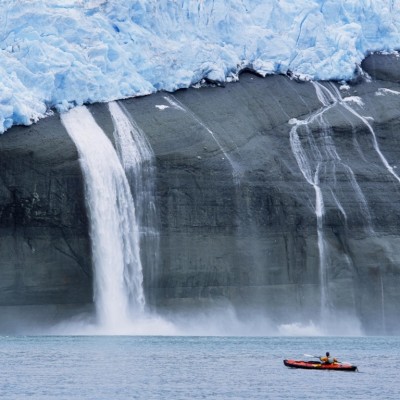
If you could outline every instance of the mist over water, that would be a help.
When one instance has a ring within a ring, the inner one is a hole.
[[[79,314],[55,324],[44,327],[38,327],[34,331],[27,327],[19,329],[21,333],[27,333],[53,335],[90,335],[163,336],[238,336],[251,337],[274,336],[296,336],[301,337],[324,336],[364,336],[359,322],[350,315],[336,313],[328,323],[323,323],[319,320],[309,320],[301,321],[295,317],[287,319],[288,323],[278,323],[261,312],[256,310],[247,310],[245,315],[241,314],[231,305],[227,301],[222,304],[208,307],[201,310],[171,311],[165,313],[143,312],[128,320],[117,323],[112,326],[98,324],[93,314],[87,313]]]
[[[337,316],[324,325],[317,321],[310,320],[300,321],[296,318],[288,319],[286,323],[279,323],[255,310],[248,311],[245,316],[239,315],[233,306],[227,305],[202,310],[172,311],[164,314],[160,313],[144,312],[123,321],[116,321],[113,325],[100,323],[94,311],[78,312],[73,315],[59,315],[48,317],[53,314],[48,310],[36,310],[13,307],[8,316],[2,315],[3,324],[0,328],[1,335],[49,335],[100,336],[104,335],[119,336],[242,336],[246,337],[287,336],[309,337],[318,336],[326,337],[333,336],[365,336],[358,321],[350,316],[343,315]]]

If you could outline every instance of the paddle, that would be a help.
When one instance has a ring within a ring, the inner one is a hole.
[[[314,358],[321,358],[319,356],[307,354],[304,354],[304,356]]]
[[[318,359],[321,357],[317,356],[308,354],[304,354],[304,356],[314,358],[318,358]],[[352,364],[348,362],[338,361],[338,363],[349,365],[353,365]]]

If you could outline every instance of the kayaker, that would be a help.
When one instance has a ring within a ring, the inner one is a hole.
[[[326,356],[323,356],[319,357],[322,363],[327,364],[337,363],[339,361],[336,358],[332,357],[331,357],[329,352],[326,352]]]

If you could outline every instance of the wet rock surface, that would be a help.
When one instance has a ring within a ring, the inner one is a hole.
[[[284,76],[259,77],[247,73],[241,75],[239,82],[220,87],[206,87],[125,100],[123,104],[148,138],[156,158],[156,200],[160,223],[160,248],[157,274],[150,276],[144,264],[145,286],[152,294],[152,305],[160,311],[196,307],[200,304],[229,300],[239,314],[252,310],[280,323],[311,320],[321,311],[321,293],[326,299],[322,307],[360,320],[364,329],[371,333],[399,333],[398,309],[400,305],[400,182],[398,178],[400,87],[397,83],[395,57],[372,55],[362,63],[373,81],[359,81],[350,85],[322,82],[325,99],[318,98],[315,83],[295,81]],[[29,127],[15,127],[0,137],[0,247],[1,305],[34,304],[85,304],[92,299],[90,242],[84,199],[84,185],[75,148],[56,115]],[[101,127],[112,138],[112,122],[104,104],[89,107]],[[318,193],[322,195],[322,218],[318,218]],[[327,277],[321,286],[321,273]]]
[[[1,282],[0,305],[17,305],[72,303],[79,303],[91,301],[91,261],[82,178],[76,149],[59,122],[59,116],[54,116],[28,127],[16,127],[0,137],[0,268]]]
[[[394,82],[400,82],[399,59],[399,53],[387,54],[373,53],[364,59],[361,65],[363,71],[367,73],[374,79],[378,80],[382,80]]]

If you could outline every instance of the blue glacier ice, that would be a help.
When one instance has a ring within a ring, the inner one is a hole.
[[[400,47],[400,2],[385,0],[110,0],[0,0],[0,134],[15,124],[29,124],[51,113],[52,109],[63,111],[82,103],[100,102],[152,93],[161,90],[171,91],[193,85],[205,78],[220,82],[237,80],[239,71],[247,67],[263,75],[291,71],[300,76],[318,80],[325,79],[351,79],[357,66],[370,51],[394,51]]]

